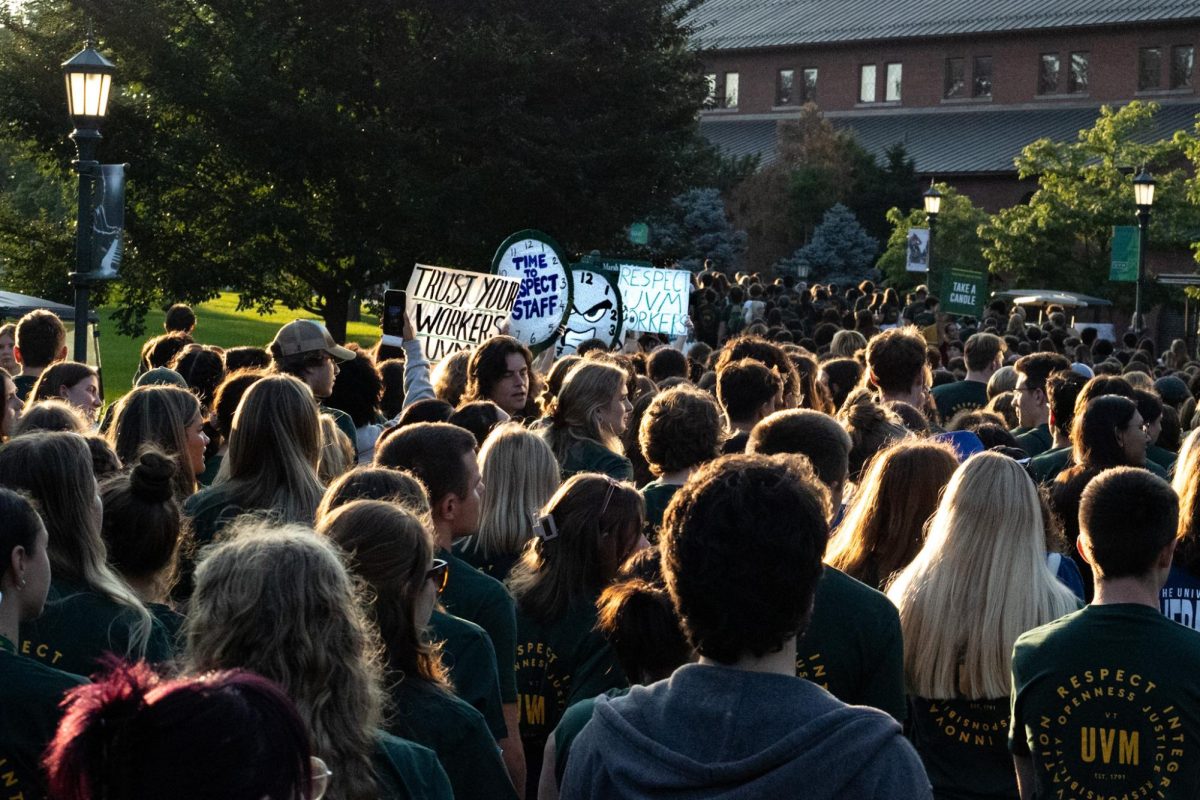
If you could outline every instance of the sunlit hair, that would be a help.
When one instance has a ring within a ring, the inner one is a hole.
[[[50,399],[37,402],[31,406],[27,405],[21,416],[13,426],[11,433],[12,438],[35,432],[58,432],[87,433],[91,427],[87,420],[79,409],[61,399]]]
[[[849,471],[851,480],[857,481],[863,469],[878,452],[893,443],[907,438],[910,433],[899,416],[879,403],[871,392],[860,387],[850,393],[838,414],[837,418],[850,437],[852,445],[849,455]]]
[[[65,388],[69,389],[89,377],[97,377],[98,373],[94,367],[74,361],[65,361],[53,364],[46,368],[38,378],[26,402],[27,407],[40,400],[59,398],[61,389]]]
[[[551,539],[536,536],[510,574],[507,583],[519,609],[533,619],[547,622],[560,618],[574,602],[593,603],[617,573],[618,568],[634,551],[644,522],[645,510],[642,495],[632,486],[595,473],[582,473],[571,477],[552,497],[543,512],[552,519],[557,536]]]
[[[322,484],[327,484],[343,474],[355,464],[354,445],[345,432],[340,429],[335,418],[331,414],[321,413],[319,417],[322,443],[318,466],[318,478]]]
[[[436,397],[441,400],[450,404],[452,408],[459,404],[466,390],[468,364],[472,355],[472,350],[464,349],[447,356],[438,362],[431,372],[430,378]]]
[[[503,554],[518,555],[532,536],[533,521],[560,485],[559,463],[543,438],[515,423],[507,423],[495,429],[481,448],[478,458],[483,484],[487,487],[482,500],[478,533],[465,540],[464,546],[487,559]]]
[[[136,658],[143,656],[153,626],[150,613],[129,586],[107,562],[107,551],[101,533],[101,518],[96,509],[96,487],[90,450],[81,435],[63,432],[49,432],[34,436],[18,437],[0,448],[0,485],[23,491],[35,500],[49,536],[48,552],[53,578],[81,584],[128,610],[130,621],[129,652],[123,654]]]
[[[925,526],[937,507],[941,493],[959,464],[952,447],[924,439],[897,442],[876,455],[870,463],[841,524],[832,538],[826,553],[825,562],[872,586],[883,586],[892,575],[909,564],[921,549],[925,539]]]
[[[1193,574],[1200,574],[1200,427],[1187,436],[1181,448],[1175,465],[1172,485],[1179,498],[1178,542],[1173,561]]]
[[[623,446],[619,437],[601,426],[598,415],[601,408],[611,403],[627,380],[627,372],[614,364],[591,359],[586,359],[568,372],[558,395],[549,404],[550,427],[546,431],[546,438],[560,464],[566,462],[569,452],[576,443],[585,440],[592,440],[619,454],[623,454]]]
[[[441,662],[440,647],[431,647],[415,624],[414,613],[433,557],[434,545],[429,527],[417,516],[393,503],[376,500],[356,500],[338,508],[322,519],[318,531],[336,544],[347,555],[349,570],[367,583],[369,591],[368,609],[382,637],[387,666],[394,679],[424,681],[449,689],[447,671]]]
[[[178,468],[174,480],[175,495],[182,500],[195,492],[197,485],[188,443],[187,428],[196,422],[201,413],[200,401],[190,391],[174,386],[152,385],[135,388],[118,402],[114,410],[113,422],[106,435],[123,464],[132,464],[145,445],[152,445],[175,459]]]
[[[152,597],[142,596],[148,601],[165,598],[174,581],[178,555],[185,526],[180,506],[174,493],[172,482],[178,466],[168,455],[148,444],[128,471],[119,471],[100,483],[99,492],[103,506],[102,533],[108,552],[109,561],[120,574],[130,580],[153,579]]]
[[[303,798],[312,796],[309,734],[292,701],[272,682],[248,672],[226,671],[165,681],[144,663],[135,665],[120,664],[95,683],[79,686],[67,695],[64,718],[44,760],[52,796],[60,800],[114,800],[133,797],[142,800],[195,800],[220,797],[229,800],[260,800],[264,798]]]
[[[352,580],[333,544],[303,525],[277,525],[244,519],[235,524],[230,537],[208,550],[195,572],[195,589],[183,629],[187,644],[186,666],[192,671],[244,668],[278,683],[294,701],[311,734],[314,750],[337,776],[326,797],[335,800],[373,800],[379,796],[372,760],[383,702],[380,650],[375,632],[361,610]]]
[[[924,549],[892,582],[887,594],[899,609],[903,638],[906,681],[910,693],[923,698],[995,699],[1010,695],[1010,660],[1014,643],[1020,634],[1076,610],[1076,599],[1069,589],[1060,584],[1047,565],[1045,532],[1039,501],[1033,482],[1016,461],[996,453],[981,453],[970,458],[956,471],[930,525]]]
[[[833,337],[830,344],[830,356],[836,358],[853,358],[860,351],[865,349],[867,345],[867,339],[863,334],[855,330],[839,330]]]
[[[582,356],[572,354],[565,356],[556,360],[549,369],[544,382],[542,391],[539,395],[537,401],[539,409],[543,415],[547,415],[550,402],[557,395],[568,372],[578,363],[582,360]]]
[[[319,523],[336,509],[355,500],[384,500],[399,504],[423,519],[428,519],[430,514],[430,504],[426,488],[414,475],[406,470],[363,466],[348,471],[328,486],[317,510],[316,518]]]
[[[235,414],[227,454],[215,483],[224,486],[233,503],[248,511],[269,510],[279,521],[311,524],[324,490],[316,471],[321,451],[321,436],[316,404],[310,389],[298,379],[285,375],[272,375],[261,379],[248,388]]]

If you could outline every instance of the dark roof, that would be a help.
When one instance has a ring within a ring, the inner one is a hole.
[[[63,304],[35,297],[7,291],[0,291],[0,320],[10,319],[18,319],[31,311],[38,309],[43,309],[51,311],[63,321],[73,322],[75,318],[75,310],[73,306]],[[89,321],[98,322],[99,318],[95,311],[89,310]]]
[[[1200,19],[1200,3],[1195,0],[1011,0],[983,5],[969,0],[746,0],[708,0],[689,16],[698,47],[724,50],[842,42],[923,38],[1006,32]]]
[[[894,144],[902,142],[920,174],[939,175],[1016,172],[1012,163],[1026,145],[1042,137],[1060,141],[1075,141],[1079,131],[1092,127],[1099,115],[1099,108],[1038,109],[1028,110],[1007,109],[991,110],[973,108],[953,111],[932,110],[839,117],[829,116],[835,127],[851,129],[860,143],[879,159]],[[775,159],[777,119],[739,120],[729,117],[709,117],[701,119],[700,131],[710,141],[729,154],[739,156],[758,154],[764,166]],[[1200,110],[1200,103],[1162,105],[1150,130],[1138,138],[1146,142],[1168,137],[1176,130],[1191,129]]]

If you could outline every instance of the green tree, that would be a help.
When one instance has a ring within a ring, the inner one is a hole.
[[[1145,142],[1159,105],[1135,101],[1118,109],[1104,106],[1093,128],[1081,131],[1075,142],[1058,142],[1043,138],[1027,146],[1015,161],[1021,179],[1036,179],[1039,187],[1028,203],[999,211],[980,228],[986,258],[993,273],[1012,286],[1035,286],[1100,294],[1125,302],[1131,301],[1134,285],[1108,283],[1112,225],[1136,225],[1131,173],[1145,166],[1153,172],[1158,185],[1150,235],[1156,249],[1186,248],[1195,237],[1200,214],[1187,198],[1188,175],[1182,167],[1188,143],[1186,136]]]
[[[574,0],[499,0],[482,4],[451,0],[201,0],[31,0],[22,19],[11,12],[0,18],[13,43],[0,51],[0,115],[13,139],[52,156],[64,181],[69,160],[58,62],[78,48],[88,18],[120,70],[100,159],[129,162],[127,246],[121,290],[130,327],[153,303],[210,298],[220,287],[235,287],[245,303],[267,308],[276,301],[321,314],[340,339],[351,294],[402,275],[416,260],[485,269],[498,242],[515,230],[536,225],[553,233],[568,249],[583,250],[607,240],[690,185],[689,170],[704,155],[695,116],[706,90],[685,18],[694,1],[622,0],[598,4]]]
[[[936,221],[931,251],[933,274],[906,271],[908,229],[928,227],[928,219],[924,209],[914,209],[906,213],[897,206],[887,211],[887,218],[892,227],[886,246],[876,265],[889,285],[903,291],[922,283],[930,283],[935,293],[940,293],[940,277],[945,269],[952,267],[983,272],[988,271],[979,230],[989,219],[987,212],[973,205],[969,198],[960,194],[950,185],[936,184],[942,195],[941,208]]]
[[[874,278],[872,264],[879,247],[878,241],[869,235],[859,223],[854,213],[845,205],[837,203],[826,212],[808,244],[796,251],[793,256],[777,265],[776,270],[800,275],[811,281],[842,283],[853,282]]]
[[[710,260],[716,269],[728,271],[739,266],[739,259],[745,247],[746,233],[732,229],[728,220],[720,193],[716,188],[692,189],[673,199],[671,214],[652,225],[654,249],[661,254],[668,254],[681,268],[696,271],[702,270],[705,260]]]

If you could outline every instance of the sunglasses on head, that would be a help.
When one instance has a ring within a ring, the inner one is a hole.
[[[445,560],[439,559],[434,559],[432,566],[426,573],[425,580],[433,582],[437,589],[438,594],[441,594],[447,586],[449,574],[448,564]]]

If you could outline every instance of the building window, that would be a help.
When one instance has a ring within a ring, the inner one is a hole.
[[[1194,47],[1190,45],[1172,46],[1172,57],[1170,77],[1170,89],[1191,89],[1193,85],[1192,78],[1194,66]]]
[[[902,63],[888,63],[886,69],[885,102],[901,102],[902,96],[901,92],[902,78]]]
[[[725,76],[723,98],[723,107],[729,109],[737,109],[739,100],[739,73],[735,72],[726,72]]]
[[[714,73],[709,73],[704,75],[707,90],[705,98],[703,102],[703,108],[707,109],[716,108],[717,93],[716,89],[717,75]]]
[[[777,76],[776,95],[775,104],[779,106],[787,105],[793,102],[794,80],[794,69],[779,69]]]
[[[960,57],[953,57],[945,59],[944,74],[944,99],[953,99],[965,97],[965,59]]]
[[[803,70],[803,84],[801,87],[801,95],[800,99],[802,103],[817,103],[817,90],[818,72],[817,68],[807,68]]]
[[[875,102],[876,94],[876,66],[872,64],[860,66],[860,80],[859,103],[871,103]]]
[[[1073,94],[1084,94],[1088,93],[1089,75],[1089,52],[1071,52],[1067,91]]]
[[[972,96],[976,98],[992,98],[992,56],[976,56],[973,61],[973,73]]]
[[[1060,60],[1058,54],[1041,54],[1037,90],[1038,95],[1057,93],[1058,89],[1058,80],[1060,68]]]
[[[1162,49],[1157,47],[1139,48],[1138,59],[1138,72],[1137,87],[1138,91],[1150,91],[1159,89],[1161,85],[1162,61]]]

